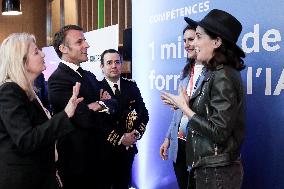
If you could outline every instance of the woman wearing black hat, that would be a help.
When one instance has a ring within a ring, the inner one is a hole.
[[[190,167],[189,188],[208,188],[213,189],[217,188],[236,189],[241,187],[243,175],[243,169],[240,157],[241,144],[244,138],[244,96],[241,76],[239,71],[245,67],[241,57],[245,57],[244,51],[236,45],[239,36],[242,30],[242,25],[235,17],[224,11],[214,9],[207,14],[200,22],[196,22],[198,26],[196,30],[196,36],[194,43],[198,61],[202,61],[207,69],[197,91],[189,99],[184,89],[180,89],[180,95],[176,96],[165,92],[161,95],[162,100],[168,104],[180,108],[184,113],[190,119],[186,146],[187,162]],[[194,22],[192,19],[186,18],[187,21]]]

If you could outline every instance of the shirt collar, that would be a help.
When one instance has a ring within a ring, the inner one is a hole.
[[[82,75],[76,70],[80,67],[79,66],[73,63],[68,62],[64,60],[62,60],[60,61],[71,69],[73,70],[77,73],[82,77]]]
[[[120,89],[120,77],[117,82],[113,82],[109,80],[106,78],[105,78],[111,88],[113,92],[115,91],[114,84],[117,84],[118,86],[119,91]]]

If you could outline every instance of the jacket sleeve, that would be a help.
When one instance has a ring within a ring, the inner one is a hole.
[[[136,99],[135,100],[136,102],[135,106],[135,110],[137,114],[137,121],[135,123],[133,128],[137,130],[140,134],[141,135],[139,139],[141,138],[144,133],[146,129],[146,126],[149,120],[148,110],[146,109],[145,104],[142,97],[139,89],[136,84],[137,83],[133,83],[134,85],[135,95]]]
[[[171,139],[172,138],[171,133],[171,132],[175,126],[176,124],[176,116],[177,110],[175,110],[172,116],[172,118],[168,129],[166,134],[166,138]]]
[[[177,119],[177,115],[178,111],[181,111],[179,110],[175,110],[173,114],[171,122],[167,132],[166,137],[170,139],[171,137],[171,130],[177,125],[175,124],[179,124],[181,123],[176,123]],[[179,84],[179,88],[178,89],[181,87],[187,87],[188,82],[189,78],[187,78],[182,80],[181,80]]]
[[[64,109],[68,102],[70,97],[72,96],[72,89],[75,82],[73,82],[69,80],[62,77],[59,79],[57,77],[51,76],[48,81],[49,99],[53,109],[55,113],[60,111]],[[73,121],[76,126],[78,126],[82,128],[97,128],[101,129],[103,125],[103,119],[108,115],[105,113],[97,112],[93,112],[95,111],[89,109],[87,105],[86,99],[79,103],[78,105],[74,115],[72,118],[72,123]],[[80,89],[79,96],[80,98],[81,96],[85,97],[82,93],[82,89]],[[93,102],[100,100],[94,98]],[[99,92],[100,91],[93,91],[93,93]]]
[[[64,111],[57,114],[49,120],[47,120],[41,124],[36,125],[32,124],[31,115],[29,115],[30,102],[26,94],[17,84],[13,83],[9,83],[1,86],[0,93],[0,112],[1,120],[5,130],[7,131],[7,135],[11,138],[16,147],[24,153],[30,153],[42,147],[50,145],[55,142],[58,137],[73,130],[74,128],[69,119],[67,115]]]
[[[215,75],[212,79],[213,81],[208,95],[210,99],[209,104],[202,104],[208,112],[204,113],[207,115],[206,117],[195,114],[192,118],[190,122],[190,127],[194,130],[210,139],[215,143],[219,144],[223,144],[228,138],[231,134],[232,128],[237,117],[238,108],[239,108],[237,100],[238,98],[238,91],[236,86],[235,86],[238,81],[234,81],[233,77],[231,75],[234,73],[227,72],[223,69],[220,69]]]

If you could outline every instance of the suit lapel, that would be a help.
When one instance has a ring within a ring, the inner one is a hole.
[[[176,112],[177,116],[176,118],[178,119],[176,120],[179,124],[183,115],[183,112],[179,109],[175,111],[178,111]]]
[[[125,98],[127,97],[127,93],[126,92],[128,87],[125,80],[121,78],[120,81],[120,91],[121,95],[120,93],[120,99],[123,99],[120,101],[125,102],[126,102]]]
[[[187,88],[189,81],[189,77],[188,76],[186,77],[182,80],[181,81],[181,86]]]
[[[31,102],[34,104],[38,111],[36,112],[40,111],[43,116],[47,118],[48,118],[43,108],[40,104],[37,99],[35,99]]]
[[[119,100],[120,104],[120,108],[125,107],[123,108],[128,107],[129,107],[131,92],[130,93],[131,89],[130,90],[129,86],[126,80],[125,80],[121,78],[120,79],[120,98]]]
[[[125,89],[128,87],[126,87],[124,79],[120,78],[120,89],[121,95],[123,93],[124,95]]]
[[[110,84],[106,81],[105,77],[102,81],[103,87],[113,98],[115,96],[111,88],[112,87],[108,85]]]
[[[72,69],[66,65],[62,63],[60,63],[58,67],[59,68],[63,75],[61,76],[68,77],[75,85],[75,82],[80,82],[81,84],[80,90],[79,94],[83,96],[84,96],[84,102],[86,103],[90,103],[99,99],[100,99],[100,94],[101,84],[92,73],[89,72],[84,70],[83,75],[82,77]]]
[[[209,81],[211,77],[213,72],[211,71],[207,71],[201,84],[194,93],[191,97],[190,100],[193,100],[194,99],[201,94],[202,89],[205,83]]]
[[[63,71],[68,73],[68,75],[72,76],[80,80],[83,78],[77,73],[66,65],[62,63],[59,63],[58,67],[63,70]]]

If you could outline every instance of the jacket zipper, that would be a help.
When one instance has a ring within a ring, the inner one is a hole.
[[[194,139],[193,144],[193,157],[192,168],[194,166],[195,162],[196,148],[196,144],[197,142],[195,138],[194,140],[195,136],[194,138],[195,133],[196,132],[192,130],[192,139]],[[205,87],[203,86],[201,94],[198,98],[196,108],[197,106],[197,112],[199,109],[199,103],[201,98],[204,94]]]
[[[207,120],[210,121],[209,116],[209,109],[207,104],[205,104],[206,112],[207,116]],[[214,155],[218,155],[218,148],[217,144],[214,144]]]

